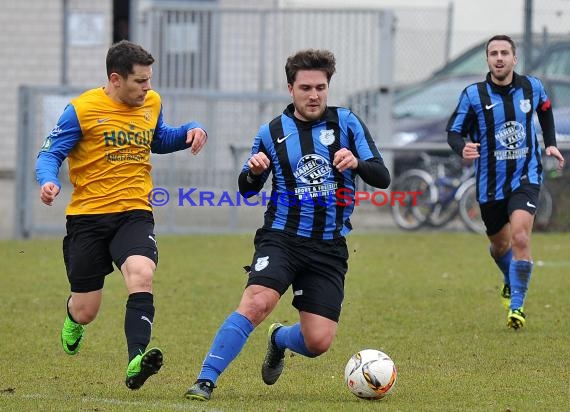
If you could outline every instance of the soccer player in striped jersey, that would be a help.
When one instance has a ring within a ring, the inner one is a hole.
[[[251,265],[248,269],[248,282],[238,307],[221,325],[205,358],[197,380],[185,393],[188,399],[209,400],[219,376],[242,349],[251,332],[269,315],[291,285],[293,293],[293,306],[299,311],[299,321],[289,326],[274,322],[269,328],[267,352],[261,368],[262,380],[269,385],[274,384],[282,373],[286,349],[307,357],[317,357],[328,350],[336,333],[344,294],[344,284],[348,255],[345,237],[352,228],[350,218],[354,205],[355,178],[358,174],[369,185],[385,189],[390,183],[390,175],[366,126],[353,112],[346,108],[326,106],[331,77],[335,71],[335,57],[329,50],[301,50],[287,59],[285,70],[292,102],[282,113],[267,124],[261,126],[254,140],[251,154],[238,177],[239,192],[246,198],[258,194],[271,174],[272,188],[263,226],[257,231],[254,241],[255,249]],[[343,194],[342,200],[337,197],[341,190]]]
[[[532,76],[521,75],[513,71],[517,62],[516,48],[512,39],[505,35],[496,35],[487,42],[486,54],[489,71],[484,81],[469,85],[462,92],[457,106],[448,123],[448,143],[454,151],[465,159],[476,160],[477,195],[490,244],[490,254],[504,275],[504,284],[500,294],[507,311],[507,326],[516,330],[526,325],[524,304],[533,267],[530,242],[540,186],[543,182],[543,171],[541,161],[541,148],[538,140],[533,117],[535,111],[542,128],[545,154],[558,160],[558,166],[561,170],[564,165],[564,159],[556,145],[554,120],[550,101],[540,80]],[[471,140],[466,143],[466,136]]]
[[[40,201],[50,206],[60,191],[61,184],[57,177],[62,163],[67,157],[73,192],[66,210],[67,233],[63,241],[63,255],[71,292],[67,302],[67,313],[61,334],[62,349],[69,355],[75,355],[83,342],[85,326],[94,320],[100,308],[105,277],[113,271],[113,262],[122,273],[128,293],[124,324],[128,353],[126,386],[131,389],[139,389],[149,376],[158,372],[163,362],[161,349],[156,348],[146,349],[150,341],[155,308],[153,301],[152,282],[158,259],[158,252],[154,231],[154,220],[148,196],[152,188],[150,153],[168,153],[189,148],[195,155],[203,148],[207,138],[204,128],[198,122],[190,122],[173,128],[164,122],[160,95],[151,89],[152,65],[155,59],[140,46],[127,41],[122,41],[111,46],[107,53],[106,64],[108,80],[106,86],[87,91],[71,101],[64,110],[56,125],[44,142],[36,161],[36,174],[40,187]]]

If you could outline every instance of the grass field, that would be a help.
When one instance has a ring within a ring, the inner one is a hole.
[[[244,350],[218,382],[218,388],[209,404],[183,399],[185,390],[194,380],[216,328],[237,304],[246,278],[241,267],[250,262],[252,235],[172,237],[159,237],[160,263],[155,279],[155,301],[157,309],[152,343],[165,351],[165,366],[141,390],[131,392],[123,385],[127,359],[122,322],[126,297],[119,271],[107,277],[102,309],[96,321],[89,325],[81,352],[75,358],[62,353],[59,338],[68,288],[61,256],[61,239],[0,242],[1,279],[0,410],[29,411],[179,411],[183,410],[238,411],[567,411],[570,407],[570,306],[570,234],[535,234],[533,238],[534,272],[527,304],[527,328],[517,332],[508,329],[498,294],[501,277],[488,255],[486,242],[481,235],[453,233],[380,233],[349,236],[351,255],[343,312],[337,337],[330,351],[316,360],[287,355],[285,372],[275,386],[265,386],[260,379],[260,364],[265,352],[267,326],[274,321],[293,323],[297,318],[289,292],[268,319],[252,334]],[[343,382],[344,365],[353,352],[365,348],[377,348],[391,355],[399,369],[395,391],[382,401],[361,401],[348,392]]]

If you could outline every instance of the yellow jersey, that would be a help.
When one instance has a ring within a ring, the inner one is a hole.
[[[150,152],[166,153],[187,148],[186,133],[189,129],[202,126],[193,121],[176,129],[163,123],[160,95],[153,90],[149,90],[144,104],[139,107],[128,106],[112,100],[101,87],[87,91],[71,101],[60,118],[57,125],[46,139],[36,162],[37,181],[42,185],[50,180],[62,187],[56,177],[62,161],[67,156],[69,167],[69,178],[74,188],[70,202],[66,209],[66,215],[102,214],[136,210],[152,210],[148,197],[152,187]]]

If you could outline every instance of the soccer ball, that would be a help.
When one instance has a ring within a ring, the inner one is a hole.
[[[359,398],[372,400],[384,398],[394,387],[397,375],[397,371],[394,363],[388,355],[380,351],[373,349],[366,349],[358,352],[351,357],[347,363],[345,369],[345,382],[351,392]]]

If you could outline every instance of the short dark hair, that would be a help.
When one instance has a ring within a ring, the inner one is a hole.
[[[154,63],[154,59],[152,55],[141,46],[124,39],[114,44],[109,48],[106,59],[107,76],[110,77],[111,73],[117,73],[126,79],[129,74],[133,74],[133,66],[136,64],[145,66],[149,66]]]
[[[488,56],[488,48],[489,44],[493,41],[506,41],[510,43],[512,49],[513,55],[516,55],[516,47],[515,43],[512,39],[512,38],[507,35],[495,35],[489,39],[486,44],[486,56]]]
[[[293,84],[296,79],[297,72],[300,70],[321,70],[325,72],[327,77],[327,82],[329,82],[336,69],[336,60],[334,54],[327,50],[306,49],[299,51],[293,55],[288,57],[286,62],[285,69],[288,84]]]

